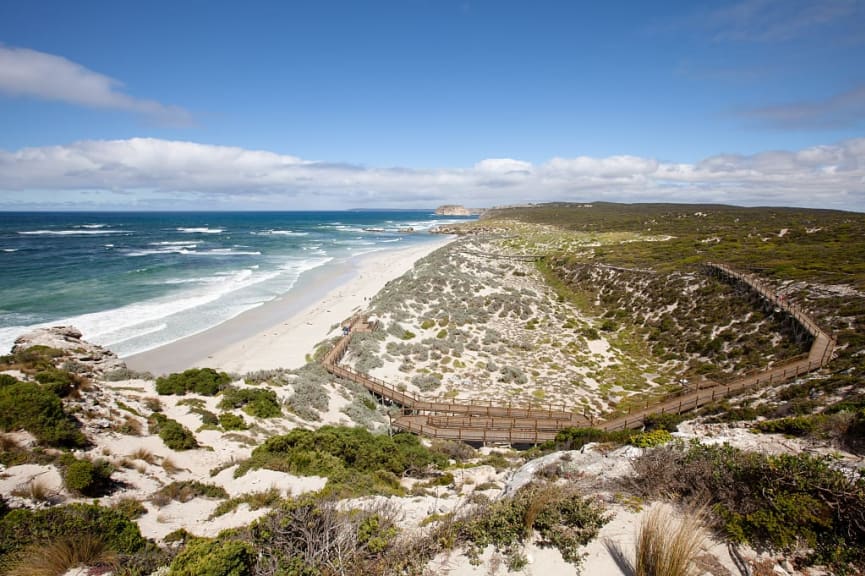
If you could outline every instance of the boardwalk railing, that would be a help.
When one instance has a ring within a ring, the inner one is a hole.
[[[375,329],[361,315],[354,315],[346,325],[346,332],[323,359],[322,364],[333,375],[358,383],[375,395],[402,407],[405,413],[391,421],[394,428],[437,438],[489,443],[534,444],[554,439],[558,431],[565,428],[589,426],[590,422],[585,416],[550,406],[546,409],[530,406],[501,405],[469,400],[429,400],[401,391],[374,377],[340,365],[354,333]],[[831,359],[836,342],[834,338],[800,308],[788,302],[755,276],[734,270],[724,264],[706,263],[707,268],[722,276],[745,284],[762,298],[786,312],[814,337],[809,353],[762,371],[744,375],[729,383],[713,385],[647,406],[615,419],[593,425],[601,430],[611,431],[641,427],[649,415],[679,414],[761,385],[778,384],[801,376],[826,365]]]

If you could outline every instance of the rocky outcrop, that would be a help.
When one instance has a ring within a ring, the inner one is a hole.
[[[436,208],[435,213],[436,215],[451,216],[467,216],[478,215],[482,213],[484,209],[472,208],[467,208],[461,205],[443,205]]]
[[[59,350],[64,353],[63,357],[58,359],[58,364],[62,363],[73,364],[80,368],[80,372],[95,376],[125,368],[125,364],[111,351],[83,340],[81,331],[71,326],[58,326],[47,328],[42,328],[24,334],[16,339],[12,350],[14,354],[36,346],[45,346]]]

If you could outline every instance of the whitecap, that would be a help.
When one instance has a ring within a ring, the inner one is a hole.
[[[61,236],[84,235],[99,235],[122,234],[131,234],[132,232],[124,230],[89,230],[76,229],[72,230],[44,230],[22,231],[16,232],[20,235],[54,235]]]
[[[215,234],[219,234],[225,231],[221,228],[197,227],[179,227],[175,230],[182,233],[192,233]]]

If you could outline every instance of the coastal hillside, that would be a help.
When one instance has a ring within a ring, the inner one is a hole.
[[[703,574],[859,574],[865,569],[865,480],[861,469],[865,445],[865,306],[865,216],[842,212],[664,205],[620,206],[594,203],[502,209],[446,230],[459,236],[383,287],[352,319],[335,325],[308,346],[306,366],[235,374],[200,367],[158,377],[130,370],[112,352],[88,343],[71,327],[40,330],[19,338],[10,355],[0,358],[0,572],[64,574],[69,567],[88,566],[92,573],[189,575],[362,574],[627,574],[648,538],[669,549],[673,533],[693,536],[680,561]],[[566,418],[545,441],[516,446],[469,443],[400,431],[405,418],[425,419],[444,430],[526,426],[525,418],[422,413],[393,400],[400,394],[436,405],[493,407]],[[634,429],[604,430],[604,424],[695,391],[721,389],[735,378],[783,367],[808,353],[814,336],[785,311],[794,305],[837,339],[827,365],[720,397],[696,411],[650,414]],[[708,267],[709,262],[726,262],[765,281],[784,302],[776,305]],[[372,393],[356,375],[388,386],[393,394]],[[345,356],[330,353],[344,344]]]

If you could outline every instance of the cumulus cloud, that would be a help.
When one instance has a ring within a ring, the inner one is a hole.
[[[190,124],[190,114],[182,108],[162,104],[155,101],[135,98],[122,91],[123,84],[117,80],[91,70],[79,64],[59,56],[24,48],[9,47],[0,45],[0,92],[14,96],[33,97],[41,99],[59,101],[96,108],[120,109],[140,113],[161,123],[176,125]]]
[[[719,154],[694,163],[666,163],[650,158],[631,156],[557,158],[538,164],[503,158],[482,160],[470,168],[435,169],[381,168],[313,161],[266,151],[155,139],[137,138],[112,141],[85,141],[63,146],[27,148],[12,152],[0,151],[0,209],[29,208],[65,206],[175,208],[184,207],[285,209],[308,208],[343,208],[368,206],[424,207],[453,202],[479,206],[546,201],[717,202],[750,205],[788,205],[865,210],[865,138],[795,151],[772,151],[751,155]]]

